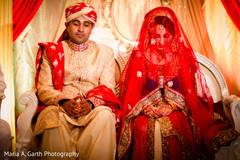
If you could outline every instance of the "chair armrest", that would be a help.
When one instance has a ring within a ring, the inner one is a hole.
[[[223,98],[224,110],[229,118],[233,121],[236,132],[237,130],[240,134],[240,97],[238,97],[233,95],[229,96],[229,95],[227,96],[223,96]]]
[[[29,145],[30,144],[33,132],[32,131],[32,119],[36,111],[38,104],[38,99],[36,95],[36,89],[32,89],[32,90],[27,91],[22,94],[21,95],[19,98],[19,102],[27,107],[25,107],[25,108],[19,116],[17,121],[17,125],[19,132],[19,136],[18,140],[16,144],[16,151],[21,152],[19,153],[26,152],[27,152]]]

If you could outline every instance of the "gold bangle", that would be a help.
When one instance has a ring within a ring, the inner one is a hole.
[[[178,109],[177,108],[177,106],[171,102],[169,100],[168,104],[169,103],[173,109],[174,110]]]

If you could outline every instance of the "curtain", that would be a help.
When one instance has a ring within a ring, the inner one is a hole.
[[[205,19],[207,26],[208,31],[213,48],[215,53],[216,61],[215,63],[222,73],[227,83],[229,90],[230,94],[240,96],[240,76],[239,72],[240,64],[240,32],[227,13],[223,5],[220,0],[205,0],[203,8],[205,15]]]
[[[30,23],[26,27],[21,33],[14,43],[14,56],[15,56],[14,60],[15,70],[14,68],[15,76],[14,82],[15,88],[15,93],[16,97],[15,102],[16,102],[15,113],[17,118],[24,108],[25,106],[21,105],[18,100],[19,97],[22,93],[31,89],[34,87],[35,67],[36,55],[38,48],[38,43],[41,42],[53,41],[56,35],[56,31],[59,25],[61,16],[64,12],[63,8],[65,7],[66,0],[43,0],[43,1],[37,12]],[[64,22],[62,25],[64,26]]]
[[[222,3],[226,10],[228,14],[231,18],[234,24],[235,24],[239,31],[240,31],[240,1],[238,0],[221,0]]]
[[[13,43],[22,32],[28,24],[32,19],[36,13],[40,6],[43,0],[14,0],[13,3]]]
[[[15,114],[14,107],[15,109],[14,92],[14,88],[13,81],[14,79],[13,74],[14,76],[13,67],[13,53],[12,48],[13,50],[12,31],[12,1],[10,0],[1,0],[0,3],[0,59],[2,66],[4,77],[7,87],[5,90],[6,99],[5,97],[2,102],[0,119],[1,118],[5,120],[9,123],[11,130],[12,136],[14,137],[13,142],[13,151],[14,149],[16,140],[15,131]]]
[[[172,0],[171,7],[175,12],[185,32],[194,51],[205,56],[211,60],[211,61],[215,62],[215,54],[213,49],[211,43],[206,25],[204,18],[204,13],[203,13],[201,0],[196,0],[192,1],[186,0]]]

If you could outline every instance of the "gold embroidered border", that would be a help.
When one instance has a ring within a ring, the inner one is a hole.
[[[228,128],[230,129],[227,129],[223,131],[224,133],[224,135],[217,135],[214,139],[212,145],[213,150],[216,152],[219,150],[220,146],[232,140],[233,140],[239,136],[240,136],[240,134],[232,129],[233,128]]]
[[[164,88],[165,100],[170,102],[174,104],[181,109],[185,108],[186,104],[185,97],[183,95],[176,91],[166,86]]]
[[[127,116],[128,119],[130,119],[134,117],[135,117],[141,113],[143,109],[149,106],[153,105],[153,106],[159,102],[160,100],[161,102],[161,90],[160,92],[159,88],[157,88],[155,89],[146,96],[143,98],[138,102]]]
[[[150,118],[148,122],[147,135],[148,136],[147,139],[147,159],[149,160],[153,160],[154,158],[154,137],[155,123],[155,119]]]
[[[169,118],[165,116],[162,117],[157,119],[160,125],[161,131],[163,137],[167,137],[174,134],[173,132],[172,134],[172,130],[173,130],[171,122]]]
[[[89,97],[91,98],[86,99],[92,102],[95,108],[96,107],[97,107],[104,104],[105,102],[105,101],[99,98],[93,97]]]
[[[183,151],[182,152],[183,159],[195,159],[195,154],[196,154],[184,139],[177,131],[177,130],[172,127],[172,124],[169,118],[167,117],[163,117],[156,119],[159,121],[162,134],[163,140],[162,138],[163,144],[163,151],[162,149],[163,155],[163,159],[169,159],[169,145],[168,138],[166,137],[172,136],[176,136],[180,144]],[[167,146],[167,147],[165,146],[166,144]]]
[[[148,23],[150,25],[154,18],[158,16],[166,16],[172,21],[173,21],[173,17],[171,17],[171,14],[170,16],[169,11],[162,10],[158,11],[160,10],[156,10],[152,13],[150,14],[152,15],[147,17],[149,18],[145,19],[147,25]]]
[[[176,131],[176,135],[179,142],[183,151],[182,153],[183,159],[196,159],[196,151],[195,153],[192,147],[191,149],[191,146],[186,142],[185,141],[183,137]]]
[[[131,125],[130,121],[126,120],[125,119],[124,127],[120,136],[120,139],[119,144],[117,148],[117,152],[118,158],[119,159],[123,156],[126,151],[127,148],[129,147],[131,138]]]
[[[169,160],[170,159],[169,154],[169,143],[168,138],[164,138],[163,136],[162,141],[162,159],[165,160]]]

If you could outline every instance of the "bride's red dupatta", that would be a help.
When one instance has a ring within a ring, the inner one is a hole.
[[[204,154],[214,155],[214,153],[218,150],[211,145],[216,136],[225,134],[223,131],[227,124],[222,124],[214,125],[213,110],[214,103],[209,89],[207,85],[206,80],[200,68],[193,50],[174,12],[170,8],[164,7],[158,7],[148,12],[145,16],[143,22],[140,32],[138,36],[137,43],[134,47],[129,59],[119,79],[120,90],[119,99],[123,106],[122,119],[118,135],[118,155],[120,159],[127,150],[132,140],[132,118],[129,118],[129,114],[138,112],[135,109],[136,104],[148,96],[150,92],[146,90],[150,87],[147,82],[149,78],[158,84],[155,87],[161,88],[160,84],[160,77],[164,78],[178,76],[179,81],[181,88],[181,94],[185,97],[186,107],[183,111],[189,116],[190,123],[194,124],[196,139],[200,152],[204,152]],[[155,33],[154,27],[157,21],[164,21],[167,27],[166,28],[170,34],[165,36],[173,36],[173,39],[170,44],[171,52],[167,49],[158,50],[159,46],[156,42],[158,37]],[[171,67],[165,67],[167,63],[173,63]],[[154,89],[154,84],[153,87],[150,91]],[[173,60],[178,62],[174,63]]]

